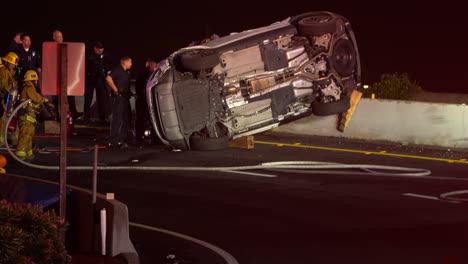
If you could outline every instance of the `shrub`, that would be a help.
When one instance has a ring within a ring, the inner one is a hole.
[[[370,98],[373,93],[376,98],[384,99],[401,100],[409,100],[413,97],[414,93],[422,90],[420,86],[415,82],[411,81],[407,73],[395,73],[391,74],[383,74],[378,82],[374,83],[370,88],[361,90],[363,93],[363,97]]]
[[[3,199],[0,203],[0,263],[5,264],[54,264],[71,263],[71,258],[68,254],[59,233],[66,231],[67,224],[62,217],[57,216],[54,211],[43,211],[42,206],[32,206],[31,204],[11,203]]]

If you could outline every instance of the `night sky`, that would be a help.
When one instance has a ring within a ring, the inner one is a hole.
[[[30,32],[33,47],[42,48],[42,41],[50,41],[54,29],[62,30],[65,41],[76,42],[83,42],[89,45],[97,40],[102,41],[106,50],[116,61],[123,56],[129,56],[134,59],[133,74],[143,69],[144,58],[151,56],[161,60],[174,51],[187,45],[193,40],[200,40],[214,32],[222,36],[231,33],[267,25],[291,16],[310,11],[326,10],[338,13],[349,19],[356,34],[363,67],[363,83],[370,84],[378,80],[382,73],[407,72],[412,80],[417,82],[426,90],[432,91],[468,93],[468,37],[463,35],[468,33],[468,12],[458,4],[452,4],[446,1],[421,5],[405,1],[374,1],[370,4],[363,1],[306,1],[302,0],[288,1],[248,1],[244,0],[230,1],[212,0],[183,2],[179,1],[145,1],[135,0],[122,3],[115,1],[63,1],[49,0],[30,3],[16,1],[20,6],[17,11],[2,4],[2,28],[0,35],[0,48],[3,55],[14,34],[19,31]],[[9,1],[10,6],[16,2]]]

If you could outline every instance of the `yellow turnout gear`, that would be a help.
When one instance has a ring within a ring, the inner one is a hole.
[[[33,82],[31,81],[25,81],[23,84],[23,89],[21,93],[21,100],[23,101],[31,98],[31,102],[27,104],[25,108],[19,118],[20,119],[19,126],[19,134],[18,143],[17,147],[16,154],[20,159],[32,159],[33,155],[32,144],[32,139],[35,133],[36,121],[36,115],[39,111],[39,107],[45,102],[47,102],[47,99],[37,92]]]
[[[25,73],[24,80],[25,81],[34,81],[39,79],[37,72],[33,70],[29,70]]]
[[[19,57],[16,53],[12,52],[8,52],[2,59],[4,61],[14,65],[17,66],[19,61]]]
[[[1,104],[0,108],[4,108],[4,99],[7,95],[11,89],[13,89],[17,87],[17,83],[15,79],[14,78],[15,72],[14,68],[10,68],[5,66],[4,67],[0,67],[0,104]],[[5,111],[0,119],[0,146],[4,146],[4,138],[5,134],[4,133],[6,125],[7,116]]]

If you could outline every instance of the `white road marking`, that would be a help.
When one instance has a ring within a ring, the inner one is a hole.
[[[432,200],[436,200],[446,202],[455,203],[459,203],[459,201],[446,200],[438,198],[438,197],[424,195],[409,193],[405,193],[401,195],[407,196],[420,198]]]
[[[228,264],[239,264],[237,260],[230,254],[222,249],[214,245],[204,241],[185,235],[172,231],[158,228],[142,224],[134,223],[129,221],[129,225],[132,226],[140,228],[158,232],[163,233],[187,240],[210,249],[221,256]]]
[[[441,200],[437,197],[424,195],[409,193],[405,193],[402,195],[407,196],[421,198],[425,199],[434,200]]]
[[[266,177],[277,177],[277,175],[265,174],[261,173],[257,173],[242,171],[233,171],[227,170],[224,172],[233,173],[242,174],[255,176]]]

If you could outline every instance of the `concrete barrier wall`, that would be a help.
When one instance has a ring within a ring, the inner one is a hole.
[[[101,251],[101,243],[100,210],[106,208],[106,223],[107,227],[106,236],[106,254],[114,257],[120,255],[124,257],[129,264],[139,264],[139,259],[138,254],[130,239],[129,232],[129,224],[128,209],[126,205],[117,200],[109,200],[102,194],[97,194],[96,204],[93,208],[92,201],[92,194],[89,190],[73,187],[72,195],[67,201],[67,219],[70,223],[70,228],[67,232],[67,239],[72,240],[69,244],[75,251],[99,254]]]
[[[341,132],[337,130],[338,116],[328,116],[324,117],[310,116],[281,126],[272,130],[276,132],[280,132],[310,135],[343,137],[347,138],[377,140],[382,140],[401,143],[418,144],[454,148],[468,148],[468,106],[463,104],[452,104],[376,99],[361,99],[345,131]]]

